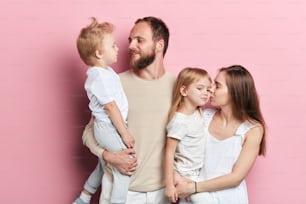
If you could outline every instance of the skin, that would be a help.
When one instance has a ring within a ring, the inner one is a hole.
[[[95,66],[104,67],[106,67],[116,62],[117,62],[117,58],[119,49],[116,44],[113,34],[109,33],[108,33],[103,36],[103,38],[102,43],[99,50],[98,48],[95,53],[95,58],[96,56],[97,61]]]
[[[155,56],[154,61],[145,67],[141,69],[133,69],[137,76],[145,80],[152,80],[157,79],[164,75],[165,71],[163,60],[163,53],[164,43],[162,39],[156,42],[153,41],[153,34],[150,26],[145,22],[140,22],[134,26],[130,33],[129,40],[129,53],[131,65],[135,64],[136,61],[140,60],[140,58],[148,56],[154,52]]]
[[[197,183],[197,192],[211,192],[232,187],[238,186],[241,182],[246,177],[248,173],[251,169],[258,155],[259,150],[261,141],[263,136],[263,129],[261,125],[255,122],[250,121],[256,126],[250,130],[246,133],[244,142],[242,146],[242,150],[235,164],[231,173],[211,179],[206,181],[202,181]],[[225,73],[221,72],[217,76],[215,80],[216,87],[212,94],[211,100],[211,104],[216,107],[219,107],[220,109],[214,116],[210,125],[208,129],[211,135],[212,135],[219,140],[224,140],[232,136],[238,127],[241,122],[244,122],[233,117],[230,98],[226,84],[225,79]],[[175,187],[178,193],[180,198],[184,198],[190,195],[195,192],[195,183],[190,181],[183,180]]]
[[[198,107],[204,106],[208,102],[210,95],[211,82],[208,77],[205,77],[192,83],[188,87],[184,86],[180,87],[180,93],[183,97],[183,102],[181,106],[178,111],[179,112],[188,115],[192,115],[196,111],[198,111]],[[167,137],[166,149],[165,160],[165,169],[164,171],[166,183],[165,195],[170,202],[176,202],[178,199],[178,194],[176,190],[175,186],[180,177],[179,175],[175,173],[173,166],[174,166],[174,156],[177,146],[180,141],[171,137]]]

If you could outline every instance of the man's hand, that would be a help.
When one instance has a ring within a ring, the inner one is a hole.
[[[135,172],[137,164],[136,154],[135,149],[133,149],[129,148],[131,149],[126,149],[121,151],[115,152],[104,151],[102,157],[106,162],[110,164],[114,167],[121,173],[125,175],[131,176]]]

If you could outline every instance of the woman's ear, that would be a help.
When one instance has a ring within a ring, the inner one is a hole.
[[[184,85],[180,87],[180,94],[183,96],[187,96],[187,92],[186,85],[185,87]]]
[[[102,59],[103,55],[103,54],[102,50],[97,49],[95,52],[95,57],[98,59]]]

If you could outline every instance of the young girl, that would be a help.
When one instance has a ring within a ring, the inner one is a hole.
[[[179,74],[174,87],[171,106],[168,117],[166,150],[165,157],[165,171],[166,185],[165,194],[169,201],[174,202],[178,201],[178,195],[175,188],[176,183],[180,178],[182,176],[197,182],[203,164],[203,160],[205,143],[205,137],[204,124],[201,107],[205,105],[210,99],[211,79],[206,70],[198,68],[184,68]],[[210,203],[208,196],[206,203],[206,198],[204,194],[199,203],[205,204]],[[195,200],[193,203],[197,203]]]
[[[110,66],[117,61],[118,48],[113,35],[113,25],[107,22],[99,23],[93,18],[92,23],[88,26],[82,29],[77,40],[77,47],[81,58],[89,67],[87,71],[87,78],[84,85],[89,99],[89,107],[94,117],[94,135],[98,143],[107,150],[113,152],[128,148],[133,148],[135,142],[133,137],[129,132],[126,125],[128,109],[128,102],[120,81],[119,77],[116,73]],[[114,181],[111,198],[111,203],[125,203],[129,185],[130,177],[122,174],[116,169],[112,167],[113,179]],[[86,203],[81,199],[77,199],[74,203]],[[104,168],[104,161],[101,159],[100,162]],[[89,201],[90,197],[86,201]]]
[[[180,182],[176,187],[180,197],[184,197],[197,192],[208,192],[213,197],[214,203],[221,204],[248,204],[248,197],[245,179],[252,167],[258,155],[265,155],[265,147],[266,143],[265,136],[265,122],[260,109],[259,101],[255,86],[254,80],[248,70],[239,65],[234,65],[226,68],[221,68],[215,79],[215,89],[212,94],[211,99],[211,105],[217,109],[206,109],[203,113],[206,130],[207,134],[206,151],[204,166],[201,172],[201,182]]]

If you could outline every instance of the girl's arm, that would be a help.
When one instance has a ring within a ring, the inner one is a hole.
[[[263,135],[263,130],[262,126],[256,126],[247,132],[245,136],[245,140],[239,157],[233,168],[231,173],[211,179],[204,181],[196,183],[192,182],[186,183],[180,183],[176,186],[180,197],[185,197],[193,193],[196,185],[197,192],[211,192],[224,189],[233,187],[238,186],[247,175],[251,169],[259,153],[260,145]]]
[[[113,101],[104,105],[104,108],[105,110],[108,114],[111,120],[121,137],[125,145],[129,148],[133,148],[135,143],[134,137],[132,136],[128,130],[118,107],[115,101]]]
[[[167,137],[166,147],[165,154],[165,163],[164,167],[165,183],[166,187],[165,191],[165,195],[169,200],[170,201],[174,203],[178,200],[178,195],[175,188],[174,179],[174,171],[173,167],[174,163],[174,155],[178,142],[178,140],[173,138]]]

